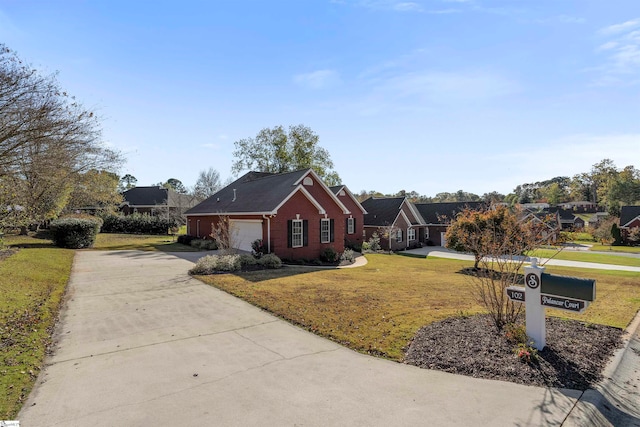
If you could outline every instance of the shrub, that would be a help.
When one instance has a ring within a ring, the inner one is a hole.
[[[508,323],[510,324],[505,325],[504,333],[506,338],[509,343],[514,344],[525,344],[529,342],[529,339],[527,335],[525,326],[513,323]]]
[[[100,222],[94,219],[72,218],[62,218],[51,222],[51,236],[55,245],[61,247],[75,249],[90,247],[94,244],[96,236],[100,229]]]
[[[351,249],[345,249],[340,258],[341,261],[347,261],[353,263],[355,259],[354,251]]]
[[[240,255],[209,255],[199,259],[194,267],[188,272],[193,275],[204,275],[211,274],[222,271],[229,272],[240,270],[241,266]]]
[[[335,262],[339,259],[339,255],[335,250],[333,247],[328,247],[324,249],[320,255],[320,258],[322,261],[331,263]]]
[[[256,265],[259,262],[254,257],[253,255],[245,254],[241,254],[240,257],[240,262],[241,268],[243,268]]]
[[[252,242],[252,253],[254,257],[259,258],[263,256],[267,251],[267,250],[262,239],[256,239],[256,240]]]
[[[259,265],[261,265],[266,268],[271,269],[277,269],[282,267],[282,263],[281,259],[274,254],[266,254],[257,261]]]
[[[187,235],[179,235],[177,238],[177,242],[184,245],[191,246],[191,242],[194,240],[196,240],[196,237],[195,236]]]
[[[364,243],[362,244],[358,243],[360,242],[349,241],[351,240],[346,240],[345,243],[345,248],[347,248],[352,250],[355,252],[362,252]]]
[[[102,217],[104,223],[102,227],[102,232],[107,233],[142,234],[152,234],[159,235],[168,234],[169,230],[178,225],[176,219],[168,219],[157,216],[153,216],[146,214],[141,214],[135,213],[127,216],[108,214]]]
[[[363,242],[362,244],[361,251],[363,252],[370,251],[370,246],[368,242]]]
[[[214,250],[219,249],[215,240],[195,239],[194,239],[190,241],[190,246],[191,246],[197,249],[206,250]]]
[[[369,250],[373,252],[376,252],[381,250],[380,239],[378,232],[374,232],[368,242],[369,246]]]

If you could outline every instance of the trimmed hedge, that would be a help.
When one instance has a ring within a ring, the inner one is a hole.
[[[170,231],[168,230],[177,226],[177,221],[150,215],[135,213],[127,216],[117,215],[107,215],[102,218],[104,222],[101,232],[106,233],[142,234],[165,235]]]
[[[96,236],[100,230],[100,222],[98,219],[78,218],[62,218],[51,222],[50,229],[53,242],[57,246],[65,248],[78,249],[90,247],[94,244]]]

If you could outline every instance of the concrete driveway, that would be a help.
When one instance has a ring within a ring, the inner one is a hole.
[[[129,251],[79,251],[76,255],[67,301],[57,332],[57,347],[18,418],[23,426],[137,426],[160,425],[200,426],[325,426],[334,425],[367,426],[409,425],[450,426],[472,425],[487,426],[561,425],[575,403],[581,392],[532,387],[430,371],[359,354],[286,323],[238,299],[187,276],[193,255]]]

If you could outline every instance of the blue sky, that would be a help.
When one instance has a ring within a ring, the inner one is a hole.
[[[406,189],[426,195],[463,190],[480,194],[495,190],[506,194],[519,184],[585,172],[603,158],[612,158],[618,167],[640,166],[640,1],[540,0],[407,0],[176,1],[62,1],[0,0],[0,40],[45,74],[58,70],[60,85],[101,116],[105,141],[125,153],[128,160],[121,172],[136,175],[139,185],[148,185],[174,177],[191,187],[201,169],[216,168],[224,178],[230,176],[234,140],[254,136],[266,126],[305,124],[320,135],[320,145],[329,150],[338,173],[352,191],[377,190],[386,193]]]

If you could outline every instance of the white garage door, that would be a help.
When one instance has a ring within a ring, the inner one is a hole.
[[[248,251],[252,250],[251,244],[257,239],[262,239],[262,220],[231,220],[230,222],[232,246],[237,249]]]

